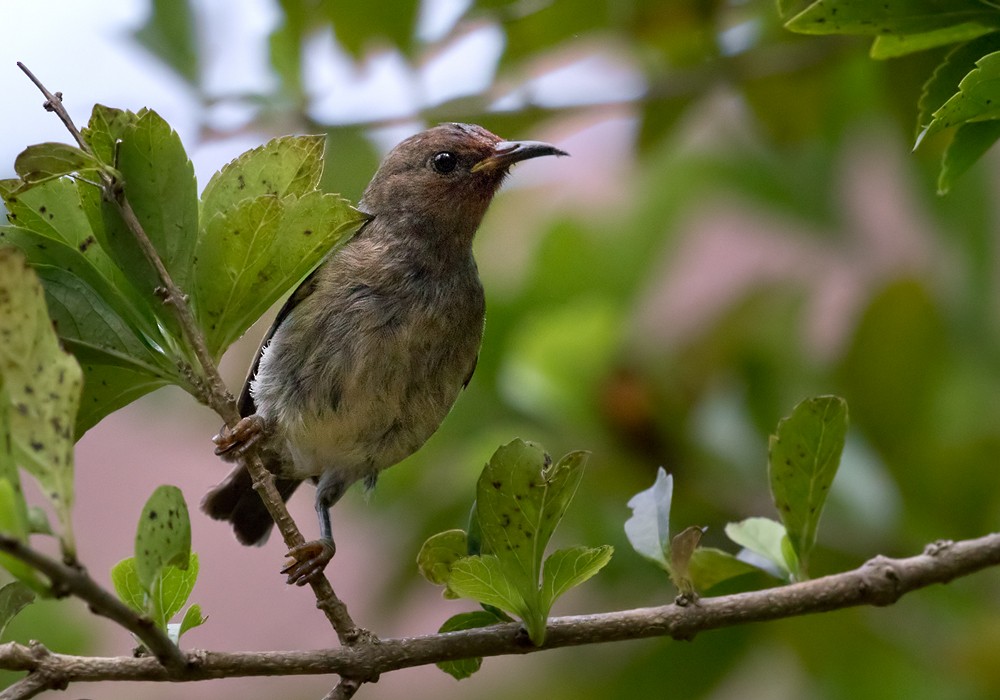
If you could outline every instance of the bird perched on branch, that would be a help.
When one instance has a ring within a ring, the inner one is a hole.
[[[351,240],[331,254],[289,297],[260,346],[239,400],[242,421],[215,438],[218,454],[236,459],[244,446],[257,441],[267,468],[277,476],[277,490],[286,501],[304,479],[315,482],[320,538],[291,549],[292,563],[284,569],[290,583],[302,585],[321,573],[335,553],[329,511],[350,485],[360,480],[373,487],[379,473],[417,451],[439,426],[475,369],[484,323],[484,295],[472,251],[473,237],[490,203],[513,163],[540,156],[568,154],[549,144],[530,141],[505,141],[478,125],[441,124],[404,140],[385,157],[357,207],[371,217]],[[273,522],[242,464],[205,496],[201,508],[213,518],[231,522],[239,542],[249,545],[264,544]]]

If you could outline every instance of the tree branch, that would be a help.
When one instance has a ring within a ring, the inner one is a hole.
[[[22,561],[43,574],[50,580],[53,593],[58,597],[71,594],[86,602],[93,613],[111,619],[134,634],[161,663],[176,671],[182,669],[187,661],[176,645],[148,618],[137,613],[95,582],[81,566],[70,566],[50,558],[11,537],[0,535],[0,550]]]
[[[330,693],[324,696],[323,700],[350,700],[360,688],[361,683],[357,681],[349,679],[342,679],[331,691]]]
[[[138,243],[148,261],[154,266],[164,291],[164,299],[181,327],[185,342],[194,352],[207,386],[197,386],[198,398],[216,412],[230,428],[241,419],[234,397],[227,390],[184,293],[174,282],[128,201],[124,186],[102,170],[101,179],[104,196],[117,205],[124,222]],[[290,515],[274,484],[273,476],[268,472],[256,451],[251,446],[244,457],[244,464],[252,476],[255,486],[277,526],[286,545],[291,548],[305,541]],[[342,644],[353,644],[370,639],[370,635],[356,626],[348,613],[345,605],[336,595],[328,579],[324,576],[311,582],[318,608],[323,611]],[[46,97],[45,109],[56,114],[74,137],[82,150],[93,155],[91,148],[85,141],[62,103],[61,93],[51,93],[22,62],[17,62],[18,66]]]
[[[183,681],[254,676],[338,674],[347,679],[375,680],[383,672],[465,658],[532,653],[545,649],[664,636],[687,640],[707,630],[824,612],[862,605],[885,606],[895,603],[903,594],[1000,565],[1000,532],[972,540],[931,543],[921,555],[899,560],[878,556],[854,570],[809,581],[758,591],[703,599],[699,602],[549,619],[545,647],[533,647],[519,623],[507,623],[484,628],[407,638],[387,639],[377,643],[308,651],[242,652],[231,653],[195,651],[186,654],[187,665],[168,669],[149,658],[114,657],[92,658],[38,652],[17,643],[0,644],[0,668],[51,675],[67,683],[75,681]]]
[[[27,700],[34,697],[47,690],[64,687],[55,684],[54,679],[38,674],[30,673],[27,676],[13,683],[0,693],[0,700]]]

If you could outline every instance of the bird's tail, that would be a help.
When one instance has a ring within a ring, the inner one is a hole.
[[[201,502],[201,509],[213,519],[230,521],[238,541],[245,545],[263,545],[267,540],[273,521],[262,500],[253,488],[252,478],[247,470],[241,465],[232,470],[225,480],[210,490]],[[276,478],[276,487],[283,500],[287,501],[301,482],[300,480]]]

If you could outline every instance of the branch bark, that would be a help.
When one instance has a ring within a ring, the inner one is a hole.
[[[53,593],[58,597],[72,594],[87,603],[93,613],[113,620],[136,636],[156,658],[159,662],[175,670],[180,670],[186,663],[185,657],[174,643],[148,618],[137,613],[95,582],[80,565],[70,566],[50,558],[23,544],[15,538],[0,535],[0,550],[22,561],[43,574],[50,580]]]
[[[65,683],[80,681],[183,681],[256,676],[337,674],[346,679],[374,680],[386,672],[450,660],[527,653],[562,647],[665,636],[686,640],[708,630],[824,612],[862,605],[889,606],[909,592],[1000,565],[1000,532],[976,539],[928,544],[922,554],[901,560],[878,556],[854,570],[804,582],[752,592],[702,599],[698,602],[550,619],[544,647],[533,647],[520,623],[508,623],[484,628],[408,638],[386,639],[375,643],[308,651],[234,652],[190,651],[183,667],[166,668],[151,658],[114,657],[94,658],[54,654],[37,646],[29,648],[15,643],[0,645],[0,668],[54,677]]]

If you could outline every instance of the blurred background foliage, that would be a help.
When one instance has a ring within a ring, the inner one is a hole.
[[[660,464],[675,475],[674,525],[709,525],[705,544],[732,549],[721,534],[725,522],[772,512],[765,474],[767,436],[800,399],[831,392],[848,399],[852,421],[847,450],[819,535],[811,571],[817,576],[858,565],[875,554],[909,556],[934,539],[973,537],[996,529],[1000,509],[1000,340],[997,321],[997,161],[987,156],[945,198],[934,195],[941,147],[933,140],[910,154],[921,84],[944,54],[940,48],[885,62],[869,59],[866,39],[799,36],[786,31],[775,0],[382,0],[278,0],[266,60],[275,78],[259,91],[236,94],[204,85],[205,63],[215,41],[203,21],[209,1],[150,0],[150,17],[133,38],[173,70],[198,98],[202,140],[221,139],[232,132],[329,134],[327,186],[356,200],[387,145],[426,123],[476,121],[508,138],[545,138],[575,153],[533,177],[525,165],[493,207],[476,245],[489,300],[487,328],[477,375],[444,426],[423,450],[382,479],[367,518],[399,524],[400,552],[411,553],[434,531],[464,526],[478,471],[496,446],[518,436],[540,442],[557,455],[576,448],[593,451],[588,473],[560,533],[568,543],[615,544],[615,559],[575,597],[575,609],[605,610],[668,602],[674,595],[664,575],[630,551],[622,530],[628,497],[650,485]],[[940,588],[918,593],[886,610],[862,609],[705,634],[692,642],[647,641],[558,652],[536,657],[527,674],[454,686],[454,696],[753,698],[983,698],[1000,696],[997,654],[1000,582],[992,572]],[[314,84],[329,44],[360,74],[387,60],[413,78],[405,108],[338,113]],[[461,80],[429,97],[420,80],[442,55],[465,52],[471,66],[483,63],[478,50],[493,54],[485,78]],[[390,617],[423,582],[407,554],[378,581],[384,614]],[[221,111],[241,114],[235,125],[218,126]],[[786,14],[808,4],[784,1]]]

